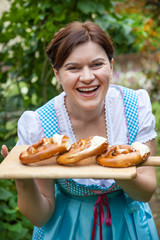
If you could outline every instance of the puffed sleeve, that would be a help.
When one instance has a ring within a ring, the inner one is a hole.
[[[25,111],[21,116],[18,122],[17,132],[18,136],[18,140],[17,145],[31,145],[41,139],[44,135],[42,127],[38,116],[37,112],[29,111]]]
[[[135,140],[136,141],[143,143],[144,143],[155,138],[157,135],[157,133],[155,131],[155,118],[153,114],[152,113],[152,108],[150,98],[146,90],[139,89],[141,90],[137,90],[138,100],[139,119],[139,130],[137,136]]]

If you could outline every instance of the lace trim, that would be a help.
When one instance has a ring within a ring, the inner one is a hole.
[[[69,130],[71,134],[74,138],[74,141],[77,141],[74,130],[72,126],[70,118],[68,112],[66,108],[65,101],[65,96],[67,95],[64,95],[63,98],[63,106],[62,104],[64,112],[66,117],[69,128]],[[111,125],[107,123],[109,123],[109,117],[108,117],[109,115],[107,109],[109,108],[106,106],[110,104],[107,104],[107,99],[105,99],[105,115],[106,131],[106,137],[110,139],[111,133],[110,135],[110,130],[109,125]]]
[[[105,115],[106,129],[106,133],[109,144],[112,145],[111,132],[110,125],[111,127],[110,121],[110,117],[108,117],[112,115],[110,115],[111,113],[111,109],[107,98],[106,96],[105,103]]]
[[[140,138],[137,139],[139,140],[134,139],[137,141],[143,143],[145,143],[154,139],[157,137],[157,133],[155,131],[155,133],[149,136],[145,137],[145,136],[141,134],[142,139]]]
[[[63,98],[63,103],[62,107],[63,105],[63,110],[65,114],[69,128],[70,136],[72,136],[75,143],[77,141],[75,135],[74,131],[72,127],[69,115],[65,105],[65,96],[67,95],[64,95]]]

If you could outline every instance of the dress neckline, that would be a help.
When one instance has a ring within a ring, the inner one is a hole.
[[[110,130],[110,118],[108,113],[111,111],[108,109],[109,104],[108,103],[107,96],[105,99],[105,107],[104,105],[105,111],[105,118],[106,132],[106,136],[108,140],[109,144],[111,144],[111,139],[110,135],[111,137]],[[75,133],[73,128],[72,125],[68,112],[66,107],[65,100],[66,94],[64,94],[63,97],[63,108],[67,122],[69,131],[71,133],[72,139],[75,143],[77,141]]]

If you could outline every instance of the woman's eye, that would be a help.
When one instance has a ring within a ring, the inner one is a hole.
[[[73,70],[78,70],[78,67],[74,66],[72,67],[70,67],[66,70],[75,71]]]
[[[97,68],[102,66],[104,64],[100,62],[98,63],[96,63],[91,66],[93,68]]]

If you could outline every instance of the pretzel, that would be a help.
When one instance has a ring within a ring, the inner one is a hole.
[[[34,144],[30,146],[27,150],[21,153],[19,157],[22,164],[29,164],[39,162],[50,158],[57,155],[65,152],[69,150],[71,146],[71,145],[70,141],[68,137],[64,135],[54,134],[52,138],[43,138]]]
[[[106,151],[108,147],[108,144],[107,139],[99,136],[96,136],[85,139],[82,139],[78,141],[73,144],[72,145],[69,151],[65,153],[58,156],[57,159],[57,163],[59,164],[72,165],[70,164],[83,165],[87,165],[91,164],[96,163],[96,155],[98,155]]]
[[[119,168],[127,167],[131,166],[138,165],[146,161],[150,154],[150,150],[145,144],[141,144],[141,143],[136,142],[131,145],[121,145],[109,146],[107,151],[105,153],[98,156],[97,157],[97,163],[98,163],[103,166],[108,167],[114,167],[116,168],[121,167]]]

